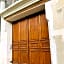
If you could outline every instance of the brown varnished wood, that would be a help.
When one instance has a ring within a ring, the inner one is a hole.
[[[12,32],[13,30],[12,36],[13,34],[13,41],[15,41],[19,42],[20,40],[19,35],[20,37],[20,33],[19,29],[20,31],[19,26],[19,22],[14,24],[13,25],[12,29],[13,28]]]
[[[26,18],[24,21],[23,19],[20,23],[20,41],[19,45],[20,51],[20,64],[28,64],[28,55],[29,57],[28,52],[28,22],[27,24],[28,20]]]
[[[20,23],[20,40],[26,40],[27,42],[28,38],[28,23],[27,25],[28,19],[24,19],[26,20],[22,20]]]
[[[40,64],[51,64],[50,49],[49,36],[48,29],[48,24],[46,19],[45,14],[40,14],[39,17],[39,35],[40,47]]]
[[[30,59],[30,64],[39,64],[39,40],[38,42],[39,38],[39,34],[38,23],[39,19],[38,16],[34,16],[30,18],[29,19],[29,53],[30,57],[29,55]],[[35,61],[36,59],[36,63]]]
[[[30,64],[46,64],[46,58],[47,59],[49,59],[49,62],[48,60],[47,64],[50,64],[50,51],[49,36],[48,31],[48,26],[47,21],[44,14],[40,14],[36,16],[34,16],[31,18],[29,18],[29,46],[30,50],[29,48],[30,53],[29,51],[30,55]],[[44,56],[47,54],[47,56],[49,56],[49,57],[48,57]],[[36,63],[35,61],[36,58]]]
[[[13,44],[12,42],[12,60],[13,64],[18,63],[16,64],[20,64],[19,63],[20,58],[18,57],[20,53],[19,48],[20,36],[19,38],[20,34],[20,33],[19,29],[20,31],[19,27],[19,23],[17,23],[13,24],[13,25],[12,29],[13,27],[12,34],[13,38],[12,36],[13,40],[12,38],[13,42],[12,40]]]
[[[41,14],[40,17],[40,22],[41,26],[40,24],[41,28],[41,39],[48,39],[49,37],[48,30],[48,26],[47,21],[45,15]]]
[[[38,33],[38,16],[34,16],[36,17],[29,18],[29,41],[34,40],[38,40],[39,39],[38,36],[39,36]]]
[[[40,13],[35,15],[29,16],[29,17],[22,20],[19,20],[19,22],[13,24],[13,44],[16,44],[14,45],[13,46],[13,62],[15,61],[19,64],[51,64],[50,49],[49,37],[48,30],[48,26],[47,21],[45,15],[46,14]],[[16,63],[12,63],[14,64]]]

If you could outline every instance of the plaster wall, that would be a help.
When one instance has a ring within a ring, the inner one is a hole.
[[[49,20],[49,25],[50,27],[49,28],[50,30],[49,31],[51,31],[50,35],[51,34],[51,38],[53,40],[52,42],[50,41],[51,44],[53,42],[53,43],[55,43],[56,47],[55,49],[56,49],[56,52],[53,52],[53,53],[56,53],[57,64],[64,64],[64,46],[63,46],[64,45],[64,0],[58,0],[58,2],[55,3],[52,2],[47,4],[49,6],[50,5],[51,8],[52,14],[53,15],[53,18],[52,19],[53,19],[53,21],[52,20],[50,21],[50,19],[51,17],[50,16],[49,17],[47,16],[48,21]],[[55,57],[55,55],[52,55],[52,58],[54,56]],[[47,10],[47,9],[46,10],[48,11],[49,10],[50,11],[50,9]],[[47,15],[48,13],[50,14],[49,12],[47,12]],[[52,49],[51,50],[52,51]],[[54,41],[54,42],[53,41]],[[53,47],[54,48],[54,47]]]
[[[5,31],[5,22],[1,17],[1,22],[2,20],[1,25],[2,23],[1,27],[2,31],[1,29],[1,38],[0,49],[1,53],[0,51],[0,64],[7,64],[7,33]]]
[[[61,1],[57,3],[52,5],[53,15],[54,21],[53,25],[54,23],[54,28],[55,30],[62,29],[64,28],[64,23],[63,25],[64,21],[63,22],[64,18],[64,0],[63,2]]]
[[[11,48],[12,44],[12,24],[7,22],[8,21],[5,21],[1,16],[1,37],[0,50],[1,51],[0,54],[0,64],[11,64],[10,61],[12,61],[12,46]]]
[[[57,49],[58,55],[57,53],[58,64],[64,64],[64,41],[62,40],[62,36],[60,35],[58,36],[56,36],[55,39],[57,47]]]
[[[64,64],[64,45],[63,47],[64,43],[64,0],[59,0],[57,4],[53,5],[52,4],[53,16],[54,21],[53,19],[54,23],[53,21],[54,32],[55,30],[54,34],[54,38],[57,46],[56,45],[57,49],[57,54],[58,64]]]
[[[48,21],[48,25],[49,33],[50,45],[51,57],[51,64],[57,64],[57,52],[55,40],[53,37],[54,30],[53,25],[53,13],[51,3],[55,3],[53,2],[49,1],[51,2],[47,2],[45,5],[46,13],[46,17]]]

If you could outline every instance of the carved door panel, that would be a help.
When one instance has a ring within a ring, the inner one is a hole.
[[[50,49],[49,37],[48,30],[48,26],[46,18],[44,13],[43,12],[39,12],[41,13],[38,13],[23,19],[24,20],[19,20],[18,22],[13,24],[13,50],[12,48],[13,52],[12,54],[14,54],[12,56],[14,57],[12,58],[13,60],[13,64],[51,64]]]
[[[39,50],[40,46],[39,39],[39,30],[38,23],[39,19],[38,16],[34,16],[30,18],[29,19],[29,54],[30,60],[30,64],[40,64],[39,61],[40,63],[39,58],[39,52],[40,54]]]
[[[13,26],[13,48],[12,51],[13,49],[12,54],[13,60],[13,64],[28,64],[28,29],[27,20],[24,20],[17,23],[14,23]]]
[[[20,34],[19,27],[19,23],[17,23],[13,24],[13,25],[12,29],[13,27],[12,33],[12,37],[13,35],[12,40],[13,40],[12,43],[13,41],[12,46],[12,63],[15,64],[19,64],[20,63],[19,59],[20,61],[20,57],[19,53],[20,55],[19,47],[20,37],[19,39]]]
[[[50,54],[50,45],[49,40],[48,27],[47,21],[45,17],[45,14],[41,13],[39,14],[38,14],[30,18],[29,19],[29,54],[30,60],[30,64],[51,64],[51,60],[50,57],[51,59]]]
[[[19,46],[20,50],[20,64],[28,64],[28,25],[27,21],[29,20],[26,19],[21,21],[20,22],[20,42]]]

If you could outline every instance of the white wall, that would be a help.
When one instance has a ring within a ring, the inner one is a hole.
[[[5,26],[5,21],[4,23],[3,19],[1,19],[2,23],[1,21],[1,30],[2,28],[1,32],[1,36],[0,49],[1,52],[0,53],[0,64],[7,64],[7,34],[8,33],[4,32]],[[5,7],[5,2],[2,0],[3,1],[0,0],[0,13]]]
[[[0,54],[0,64],[7,64],[7,34],[5,33],[3,33],[4,37],[1,37],[0,50],[1,51]]]
[[[0,51],[0,64],[7,64],[7,33],[5,31],[5,22],[1,17],[1,38],[0,49],[1,53]]]
[[[57,56],[58,64],[64,64],[64,37],[63,39],[64,35],[64,0],[59,0],[57,4],[53,4],[52,6],[53,14],[53,20],[54,18],[53,22],[54,20],[53,26],[54,24],[54,38],[56,43],[57,51]]]
[[[12,49],[10,48],[12,44],[12,24],[6,21],[1,17],[1,38],[0,51],[1,51],[0,54],[0,64],[12,64],[10,62],[12,59]]]
[[[53,23],[53,13],[51,4],[55,1],[51,2],[53,1],[49,2],[48,1],[45,5],[46,13],[46,17],[48,21],[49,34],[50,44],[51,57],[51,64],[57,64],[57,51],[56,53],[57,49],[56,51],[56,45],[55,41],[53,37],[54,32]]]
[[[7,38],[7,56],[8,64],[12,64],[9,62],[12,61],[12,24],[6,21],[6,26]]]
[[[50,35],[49,33],[50,36],[50,43],[51,51],[52,57],[51,55],[53,64],[64,64],[64,0],[59,0],[55,3],[51,3],[53,2],[47,3],[46,4],[46,16],[48,20],[49,28],[50,33],[49,31]],[[51,12],[52,10],[52,14]],[[54,17],[51,17],[52,16]]]

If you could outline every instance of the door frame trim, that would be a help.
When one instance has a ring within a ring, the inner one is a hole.
[[[35,1],[31,0],[20,0],[12,4],[11,5],[0,12],[0,15],[4,18],[8,16],[14,15],[12,14],[19,12],[17,11],[22,10],[27,7],[34,4],[35,3],[41,1],[39,0],[33,0]]]
[[[8,21],[3,19],[3,22],[5,22],[5,26],[4,25],[5,29],[4,32],[7,32],[7,38],[9,38],[9,40],[7,42],[8,43],[8,50],[7,50],[8,52],[7,53],[9,53],[9,51],[12,51],[12,49],[9,48],[11,47],[12,44],[12,24],[6,21]],[[56,54],[54,54],[54,50],[52,49],[52,44],[50,45],[50,49],[51,49],[51,60],[52,60],[52,63],[51,64],[57,64],[57,63],[54,63],[55,61],[58,61],[56,60]],[[51,19],[47,18],[49,21],[48,22],[49,33],[52,33],[52,30],[54,31],[52,26],[51,26],[51,22],[52,22],[52,25],[53,25],[53,20],[51,21]],[[50,41],[51,44],[53,42],[54,45],[54,40],[52,34],[50,34],[50,37],[49,38],[52,39]],[[7,61],[8,61],[8,64],[11,64],[9,63],[12,60],[12,56],[11,56],[12,55],[10,52],[11,55],[10,55],[10,58],[9,57]],[[1,16],[4,18],[5,14]],[[46,17],[47,17],[47,13],[46,13]],[[1,36],[3,36],[3,34]],[[49,14],[51,16],[51,15]],[[2,27],[2,28],[4,28]],[[51,29],[50,28],[51,27]],[[9,43],[10,42],[10,44]],[[56,53],[56,51],[55,52]],[[46,9],[47,10],[47,9]],[[50,21],[50,22],[49,22]],[[51,29],[52,29],[52,30]],[[11,44],[11,45],[10,44]],[[54,55],[53,54],[54,54]],[[12,63],[11,63],[12,64]]]
[[[44,9],[45,9],[45,2],[49,1],[47,0],[42,1],[44,0],[33,0],[35,1],[31,0],[22,0],[19,2],[15,3],[11,5],[7,8],[4,9],[0,14],[4,19],[10,22],[13,22],[22,18],[27,17],[25,16],[30,15],[40,11]],[[33,12],[33,10],[34,10],[34,11]],[[14,18],[15,18],[15,19],[14,20]]]

